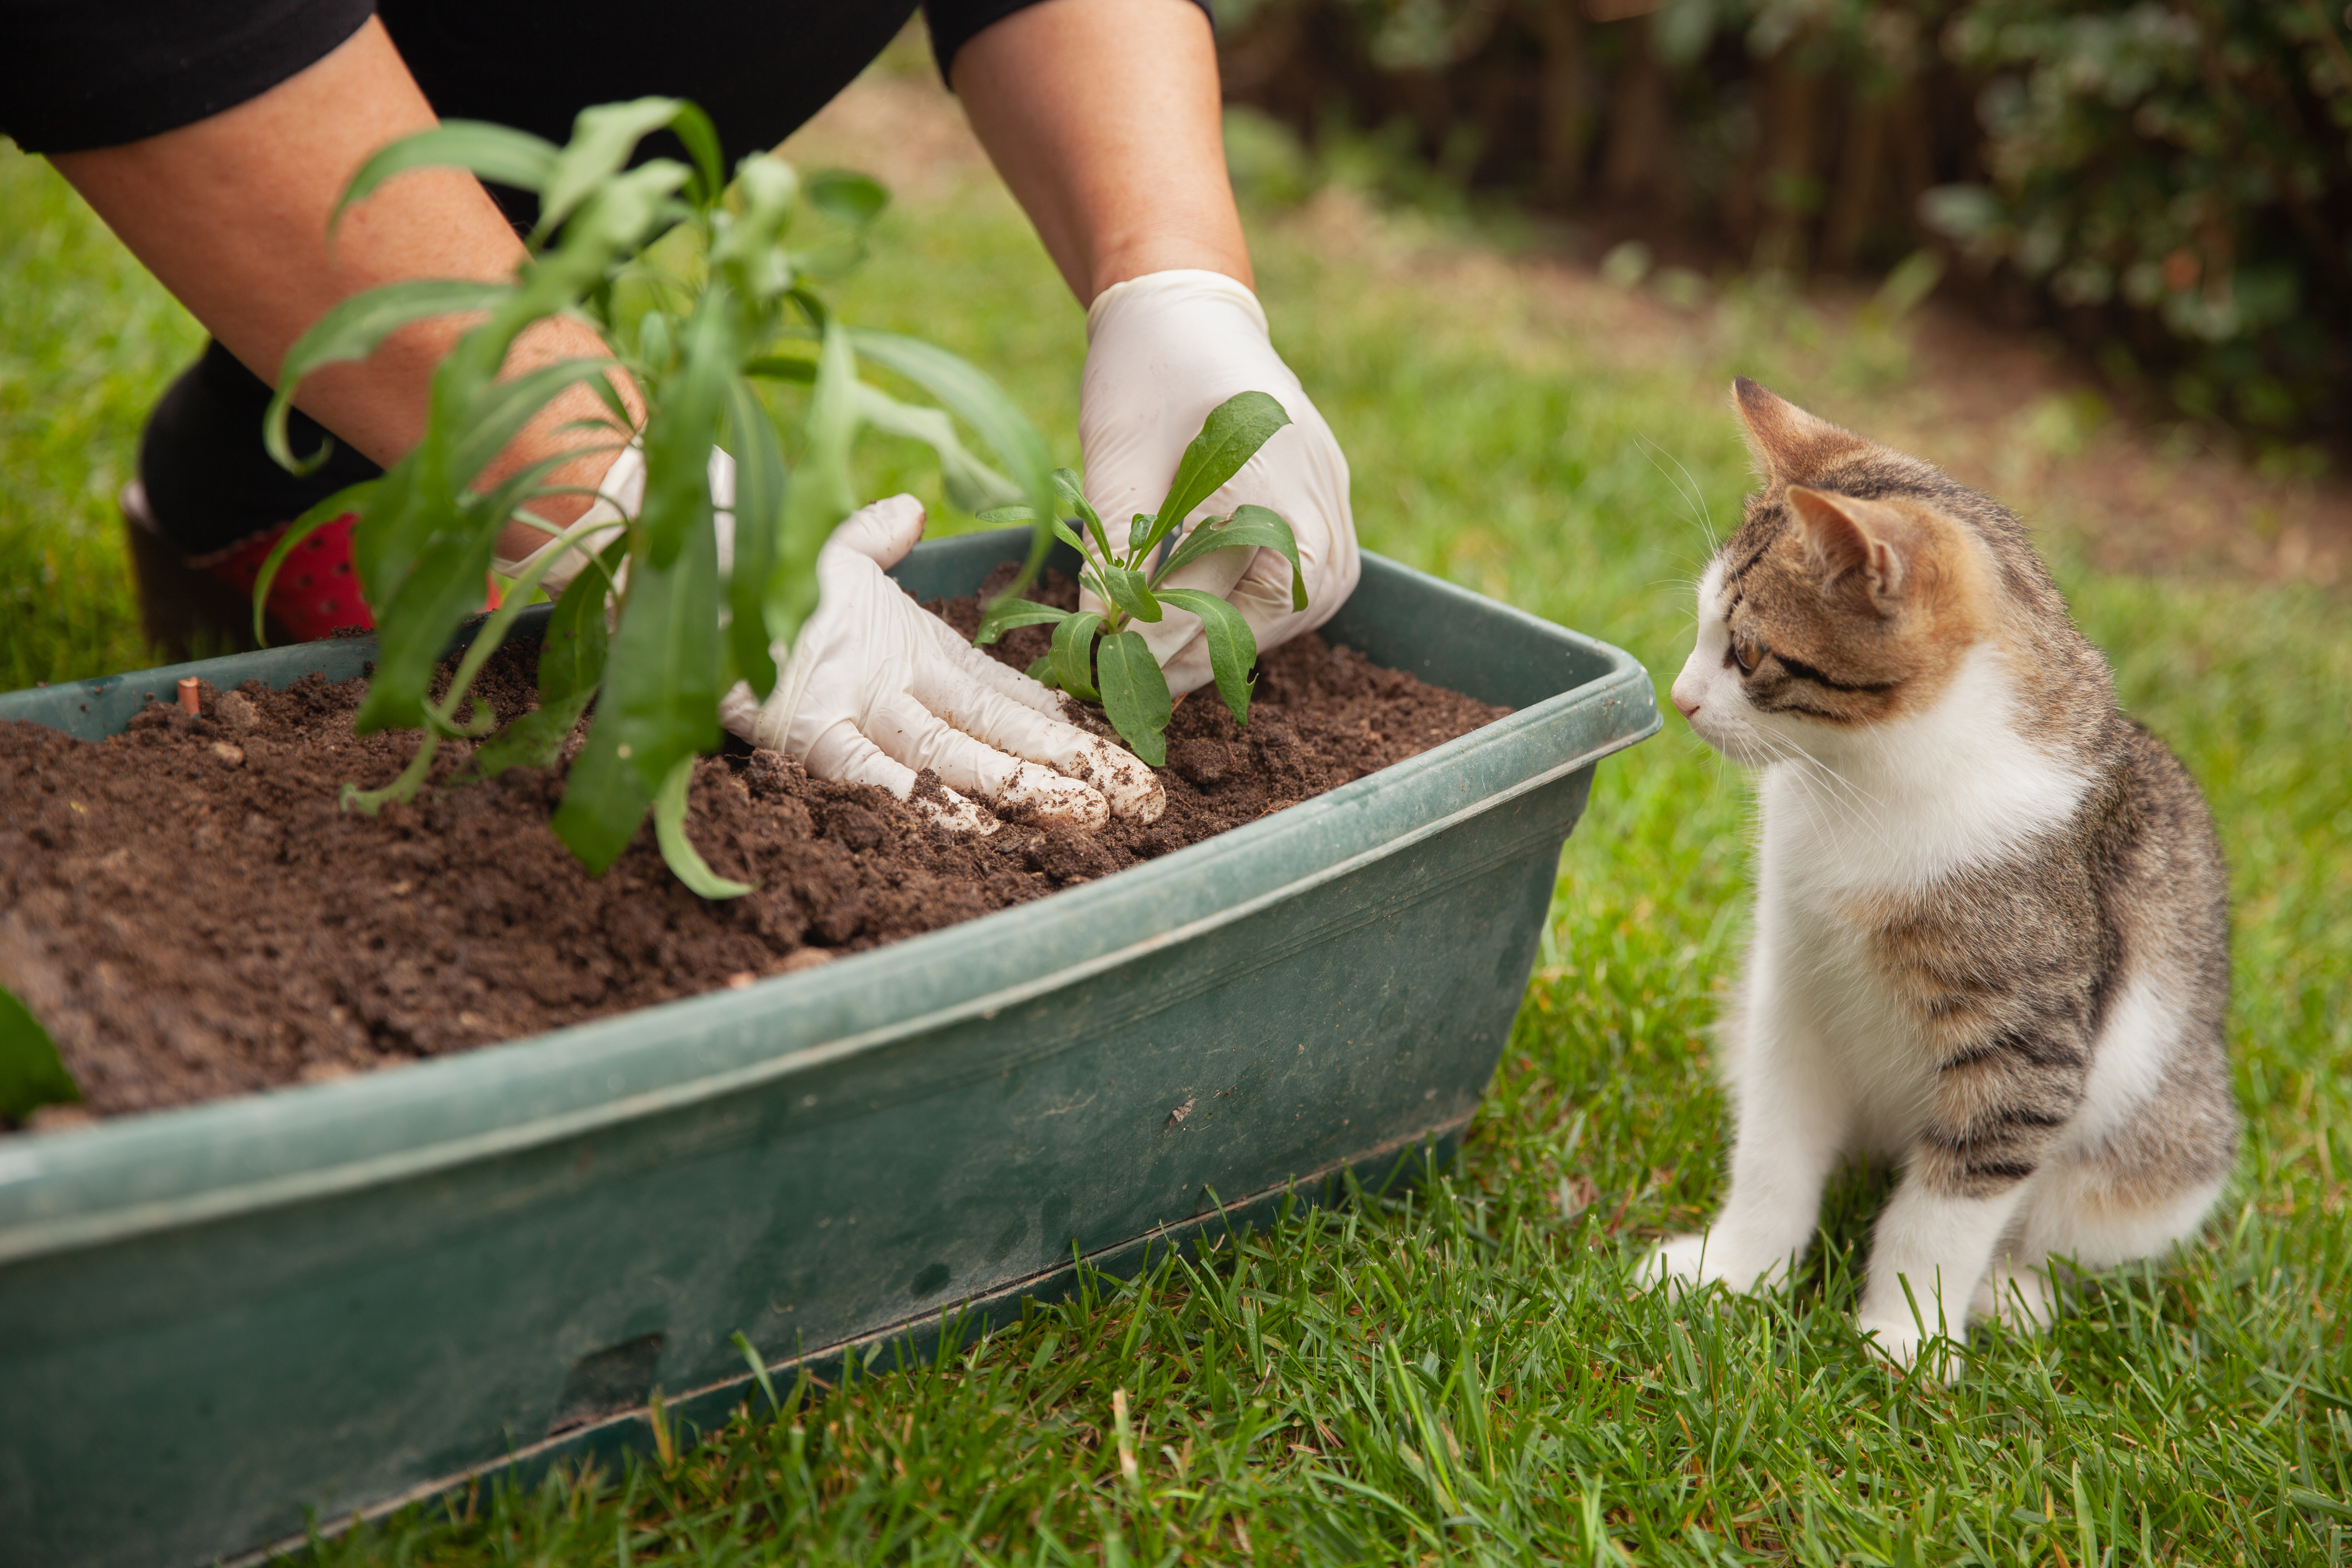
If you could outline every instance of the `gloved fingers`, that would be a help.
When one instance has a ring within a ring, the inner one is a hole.
[[[844,718],[829,725],[817,736],[803,761],[812,775],[835,781],[865,784],[886,790],[951,832],[987,835],[997,831],[998,822],[951,787],[917,797],[918,772],[891,755]]]
[[[923,536],[926,516],[921,502],[910,494],[902,494],[867,504],[837,524],[820,553],[820,572],[826,566],[825,556],[860,555],[885,570],[898,563]]]
[[[980,796],[1004,809],[1024,807],[1040,819],[1092,830],[1108,821],[1109,808],[1106,796],[1087,784],[999,751],[941,719],[908,694],[882,702],[868,717],[868,739],[910,770],[931,769],[948,787]]]
[[[910,693],[923,708],[953,728],[1006,753],[1047,765],[1098,792],[1118,816],[1150,824],[1166,809],[1166,794],[1152,771],[1131,753],[1098,739],[1055,716],[1019,703],[971,676],[960,660],[920,666]],[[979,661],[1000,670],[1005,668],[980,654]]]
[[[950,662],[975,682],[992,691],[1049,716],[1059,717],[1063,708],[1061,696],[1024,673],[1001,662],[982,649],[965,640],[938,616],[924,613],[921,618],[927,624],[924,635],[935,647],[940,658]]]

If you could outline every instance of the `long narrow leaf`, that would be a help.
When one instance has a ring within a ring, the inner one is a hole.
[[[287,417],[301,380],[327,364],[368,359],[389,333],[420,320],[490,309],[515,294],[511,284],[442,279],[415,279],[383,285],[338,303],[319,319],[289,349],[279,365],[278,387],[264,417],[264,441],[268,453],[280,466],[298,473],[311,472],[329,455],[326,447],[304,460],[291,455],[286,434]]]
[[[575,119],[572,137],[552,158],[541,192],[540,216],[533,238],[542,240],[626,163],[639,142],[653,131],[671,125],[678,117],[681,100],[650,97],[628,101],[597,105],[583,110]]]
[[[1107,717],[1135,755],[1156,768],[1166,762],[1165,730],[1173,713],[1165,677],[1139,634],[1124,630],[1103,637],[1097,647],[1096,660],[1102,701]]]
[[[1097,567],[1097,574],[1109,601],[1133,618],[1148,623],[1156,623],[1162,619],[1162,611],[1141,571],[1104,563]]]
[[[1156,511],[1157,521],[1140,548],[1150,550],[1239,470],[1275,433],[1291,421],[1278,402],[1266,393],[1254,391],[1238,394],[1210,412],[1200,434],[1189,444],[1180,462],[1165,500]]]
[[[1257,648],[1254,634],[1245,618],[1224,599],[1202,590],[1161,589],[1159,595],[1163,602],[1195,614],[1201,619],[1217,689],[1238,724],[1246,724],[1253,685],[1250,673],[1256,661]]]
[[[0,1115],[20,1123],[43,1104],[79,1102],[83,1095],[45,1028],[16,996],[0,987]]]
[[[657,839],[667,863],[688,889],[708,900],[735,899],[754,890],[755,885],[725,879],[714,873],[686,835],[684,825],[688,807],[688,792],[695,758],[688,756],[677,762],[655,796],[654,810]]]
[[[956,508],[974,515],[1016,501],[1020,493],[1011,481],[979,459],[964,446],[949,416],[942,410],[904,403],[862,381],[856,386],[859,415],[864,423],[884,433],[923,442],[931,447],[940,462],[948,499]]]
[[[737,670],[762,700],[772,693],[777,676],[764,615],[765,597],[777,557],[787,496],[788,474],[775,426],[748,380],[737,375],[730,384],[729,415],[735,463],[733,553],[729,568],[730,640]]]
[[[805,441],[786,504],[780,553],[771,572],[764,610],[767,630],[773,640],[790,641],[814,604],[814,561],[827,536],[857,505],[847,465],[857,426],[857,362],[849,333],[829,319],[823,324],[818,369],[804,425]]]
[[[850,337],[860,355],[921,385],[952,414],[978,433],[1003,465],[1004,469],[1035,513],[1032,545],[1021,573],[1004,592],[1015,595],[1033,582],[1055,540],[1044,521],[1057,514],[1050,464],[1044,439],[1025,416],[991,378],[960,357],[922,341],[888,332],[852,328]]]
[[[450,480],[457,484],[470,484],[549,403],[574,385],[600,381],[618,364],[608,359],[577,358],[555,362],[480,388],[474,395],[462,421],[464,433],[450,449]],[[609,431],[611,448],[615,451],[626,444],[632,433],[624,426]]]
[[[713,504],[709,488],[710,456],[730,405],[734,365],[740,358],[729,297],[715,284],[699,303],[682,333],[680,364],[665,384],[657,408],[649,416],[643,439],[646,477],[643,506],[637,520],[650,563],[660,571],[670,569],[692,532],[709,529]]]
[[[1105,526],[1097,512],[1084,496],[1081,477],[1074,470],[1065,468],[1054,470],[1053,481],[1063,505],[1071,509],[1095,543],[1102,557],[1108,560],[1113,553]]]
[[[1099,700],[1093,669],[1093,644],[1103,619],[1099,613],[1080,611],[1066,619],[1055,629],[1049,654],[1057,678],[1056,684],[1064,690],[1084,700]]]
[[[1269,510],[1256,505],[1244,505],[1228,519],[1205,519],[1181,541],[1165,563],[1152,574],[1155,584],[1186,564],[1219,550],[1244,547],[1273,548],[1284,555],[1292,566],[1292,603],[1294,611],[1306,609],[1307,601],[1296,539],[1287,522]]]
[[[998,599],[987,608],[973,639],[976,646],[987,646],[998,640],[1004,632],[1024,626],[1060,623],[1074,613],[1024,599]]]
[[[338,202],[331,220],[331,230],[348,208],[368,197],[387,179],[415,169],[437,166],[465,168],[484,181],[535,193],[541,189],[557,159],[559,148],[543,138],[500,124],[467,120],[450,120],[397,141],[373,155],[353,175]]]
[[[551,767],[559,761],[562,746],[594,696],[604,670],[608,647],[605,605],[612,579],[625,558],[625,541],[616,541],[604,551],[598,565],[582,572],[562,592],[546,623],[537,669],[538,708],[514,721],[474,751],[471,774],[487,780],[514,766]]]

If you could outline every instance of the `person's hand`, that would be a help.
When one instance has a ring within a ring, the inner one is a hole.
[[[915,497],[902,495],[868,505],[838,525],[818,556],[819,605],[791,649],[778,644],[779,682],[764,704],[740,683],[720,701],[721,721],[740,738],[796,757],[817,777],[869,784],[911,801],[919,770],[934,769],[948,790],[945,800],[913,801],[950,829],[989,828],[968,795],[1044,819],[1094,829],[1112,815],[1150,823],[1165,809],[1165,795],[1151,771],[1134,756],[1062,721],[1060,697],[969,644],[884,574],[921,538],[926,514]]]
[[[1327,424],[1271,344],[1264,313],[1251,289],[1214,271],[1171,269],[1118,283],[1097,297],[1088,311],[1089,347],[1082,382],[1080,431],[1086,497],[1118,539],[1134,514],[1160,505],[1184,449],[1214,407],[1241,392],[1255,390],[1274,395],[1292,419],[1189,519],[1223,514],[1246,502],[1269,508],[1288,521],[1297,541],[1307,608],[1293,612],[1289,563],[1273,549],[1218,551],[1171,574],[1165,586],[1206,590],[1227,598],[1247,620],[1262,653],[1328,620],[1353,590],[1360,571],[1349,504],[1348,464]],[[1131,623],[1165,670],[1171,693],[1181,694],[1208,683],[1213,673],[1199,618],[1171,605],[1160,623]],[[1100,612],[1105,606],[1087,595],[1082,607]]]

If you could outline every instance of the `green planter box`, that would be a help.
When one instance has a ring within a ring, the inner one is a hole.
[[[777,1364],[932,1335],[961,1307],[985,1321],[1067,1281],[1075,1252],[1112,1268],[1338,1180],[1450,1152],[1498,1060],[1532,964],[1563,840],[1585,805],[1595,763],[1659,728],[1649,678],[1627,654],[1370,555],[1360,590],[1325,633],[1388,665],[1517,710],[1499,723],[1215,839],[1047,900],[808,971],[399,1070],[0,1142],[0,1561],[9,1564],[198,1564],[292,1536],[516,1460],[528,1467],[643,1442],[651,1390],[691,1425],[716,1424],[749,1387],[736,1330]],[[0,697],[0,715],[103,736],[192,671],[220,684],[358,673],[370,643],[318,644]],[[898,574],[922,597],[968,591],[1026,537],[1015,532],[924,544]]]

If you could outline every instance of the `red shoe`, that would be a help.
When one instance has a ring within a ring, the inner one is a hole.
[[[318,640],[343,631],[373,629],[374,622],[362,594],[352,559],[352,531],[358,517],[346,512],[311,532],[289,552],[273,579],[265,604],[267,615],[294,641]],[[226,586],[248,605],[264,563],[290,527],[290,522],[251,536],[227,549],[188,559],[186,564]]]

